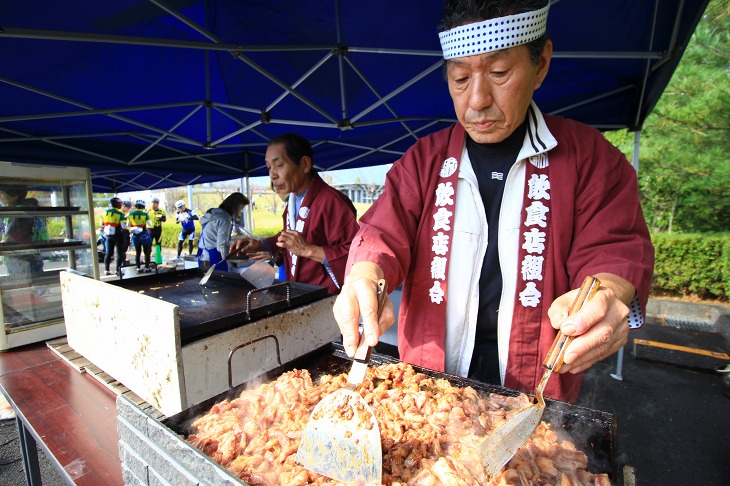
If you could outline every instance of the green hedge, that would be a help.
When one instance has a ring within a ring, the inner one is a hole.
[[[652,238],[656,255],[651,295],[692,296],[707,300],[730,301],[730,234],[679,234],[653,233]],[[181,226],[173,222],[165,222],[163,226],[162,247],[176,249]],[[271,237],[277,231],[264,229],[262,232],[254,231],[256,237]],[[196,221],[196,238],[200,233],[200,225]],[[53,234],[57,234],[63,226],[59,223]],[[197,249],[197,237],[195,243]]]
[[[176,249],[178,244],[178,240],[181,229],[181,225],[173,221],[173,222],[168,221],[162,224],[162,230],[161,243],[162,247]],[[197,250],[197,241],[200,234],[201,228],[197,220],[195,222],[195,226],[196,230],[194,244]],[[184,247],[184,253],[187,254],[187,244]]]
[[[180,224],[168,221],[162,224],[163,231],[162,232],[161,243],[164,248],[177,248],[179,235],[181,228]],[[262,238],[275,235],[281,229],[267,229],[265,228],[260,231],[253,230],[254,236]],[[197,240],[200,235],[201,228],[198,221],[195,222],[196,232],[196,237],[194,241],[195,248],[197,248]],[[185,248],[185,252],[187,252],[187,245]]]
[[[653,233],[652,238],[656,255],[652,291],[652,295],[694,296],[708,300],[730,300],[730,235],[725,233],[721,234],[679,234]]]
[[[694,296],[700,299],[730,301],[730,234],[679,234],[653,233],[652,238],[656,252],[654,275],[651,291],[652,295],[683,296]],[[173,222],[163,223],[162,246],[168,248],[177,248],[180,225]],[[261,234],[255,231],[255,236],[262,237],[272,236],[276,231],[265,231]],[[196,223],[196,236],[200,235],[200,226]]]

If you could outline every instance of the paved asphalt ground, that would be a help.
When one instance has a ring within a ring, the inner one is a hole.
[[[617,424],[617,463],[635,467],[636,484],[655,486],[727,486],[730,482],[730,398],[726,396],[721,375],[714,372],[693,370],[633,358],[628,345],[623,359],[622,382],[609,376],[616,371],[616,357],[594,365],[586,375],[578,404],[589,408],[601,410],[614,414]]]
[[[0,421],[0,485],[7,486],[25,485],[25,475],[23,467],[16,423],[14,419]],[[50,461],[41,451],[39,454],[39,458],[41,469],[41,476],[43,485],[55,486],[68,484],[62,477]]]

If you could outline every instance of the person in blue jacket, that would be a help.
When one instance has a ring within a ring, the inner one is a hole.
[[[200,221],[202,226],[200,237],[198,241],[198,253],[199,267],[205,269],[217,264],[216,270],[228,271],[227,262],[220,263],[225,257],[231,242],[231,232],[234,217],[242,212],[244,207],[249,204],[248,198],[240,192],[235,192],[225,198],[219,207],[209,209],[202,217]]]
[[[188,243],[189,255],[192,255],[193,248],[193,244],[195,237],[195,226],[194,221],[200,218],[189,209],[187,209],[183,200],[178,200],[175,204],[177,209],[176,218],[177,223],[181,224],[181,231],[178,239],[177,258],[180,259],[185,239]]]

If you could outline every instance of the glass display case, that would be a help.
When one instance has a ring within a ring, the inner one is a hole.
[[[0,350],[65,335],[59,275],[62,270],[69,270],[99,279],[99,270],[93,216],[92,196],[89,170],[83,168],[39,166],[0,162],[0,298],[1,306]]]

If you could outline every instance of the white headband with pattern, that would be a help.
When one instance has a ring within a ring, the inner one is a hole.
[[[530,42],[542,36],[546,32],[547,16],[550,4],[538,10],[486,20],[457,27],[439,33],[444,59],[468,56],[507,48]]]

